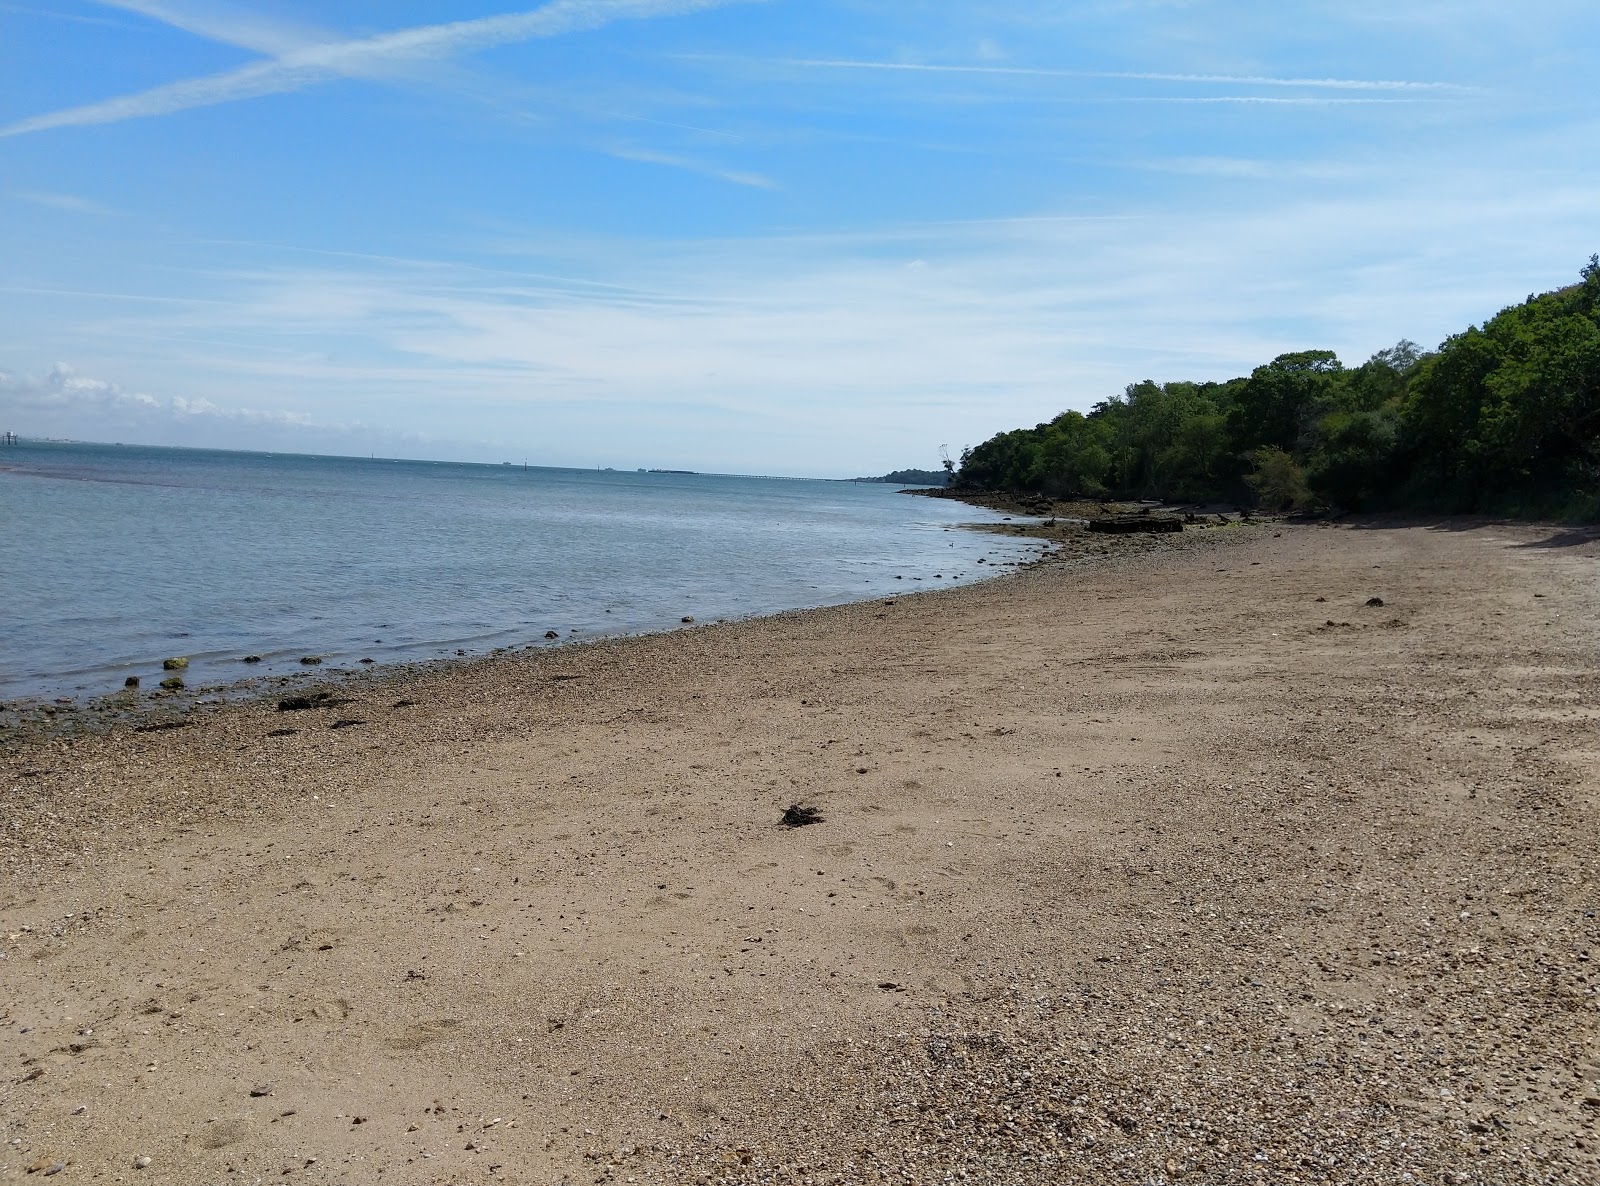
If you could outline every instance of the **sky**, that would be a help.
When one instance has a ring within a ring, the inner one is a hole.
[[[1090,407],[1140,380],[1228,379],[1291,349],[1329,348],[1353,364],[1405,337],[1429,347],[1532,293],[1570,284],[1600,243],[1600,13],[1592,0],[562,0],[537,7],[522,0],[0,0],[0,430],[79,439],[311,452],[841,477],[928,466],[1000,431]]]

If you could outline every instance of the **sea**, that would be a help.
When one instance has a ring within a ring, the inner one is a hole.
[[[1041,543],[969,528],[1003,516],[953,501],[904,495],[893,485],[781,478],[330,457],[23,440],[0,449],[0,703],[14,709],[57,699],[80,703],[120,691],[129,675],[155,689],[167,658],[186,658],[188,689],[235,689],[288,675],[335,672],[476,656],[500,650],[649,632],[945,587],[991,577],[1041,554]]]

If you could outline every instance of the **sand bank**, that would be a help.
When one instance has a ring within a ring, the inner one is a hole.
[[[0,1179],[65,1166],[57,1180],[196,1182],[1161,1182],[1590,1182],[1600,1175],[1600,886],[1597,882],[1597,541],[1535,528],[1385,526],[1229,528],[1042,566],[992,584],[498,661],[351,689],[307,712],[238,705],[190,728],[32,743],[4,756],[0,917]],[[815,805],[823,822],[791,830],[777,824],[789,804]]]

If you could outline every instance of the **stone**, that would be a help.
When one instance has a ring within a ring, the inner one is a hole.
[[[160,682],[160,687],[169,690],[180,690],[186,687],[184,680],[178,676],[171,676],[164,679]]]
[[[176,671],[187,669],[190,660],[186,657],[171,657],[163,660],[163,670]]]
[[[298,660],[301,665],[311,666],[320,665],[322,662],[322,658],[318,656],[303,656]]]
[[[244,656],[240,661],[247,664],[256,664],[263,661],[263,656],[253,654]]]
[[[124,682],[124,688],[132,688],[137,689],[140,685],[140,676],[128,676]]]
[[[141,1170],[148,1167],[152,1164],[152,1160],[149,1156],[140,1155],[133,1158],[133,1168]]]

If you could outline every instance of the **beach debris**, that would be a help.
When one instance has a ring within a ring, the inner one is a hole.
[[[140,686],[140,676],[133,675],[126,678],[124,682],[124,687],[136,689]]]
[[[187,669],[190,660],[186,657],[170,657],[163,660],[163,670],[176,671]]]
[[[254,1084],[249,1090],[249,1095],[254,1098],[258,1098],[270,1096],[274,1089],[274,1083],[270,1081]]]
[[[1374,608],[1383,607],[1385,603],[1381,597],[1375,596],[1368,599],[1365,604],[1368,607]]]
[[[816,807],[807,806],[796,803],[789,806],[781,816],[780,824],[787,828],[796,828],[824,822],[824,818]]]
[[[147,1168],[152,1164],[152,1159],[148,1156],[140,1155],[133,1158],[133,1167],[137,1170],[141,1170]]]
[[[184,680],[178,676],[171,676],[164,679],[160,682],[160,687],[169,690],[178,690],[182,689],[186,686]]]
[[[416,706],[418,702],[413,700],[403,699],[394,703],[391,707],[396,709]]]
[[[554,630],[546,630],[544,637],[548,640],[553,640],[559,638],[558,632]]]
[[[311,666],[320,665],[323,661],[320,656],[303,656],[298,660],[301,665]]]
[[[174,730],[190,727],[194,722],[188,720],[165,720],[140,725],[135,727],[135,732],[145,733]]]
[[[340,729],[364,725],[367,723],[365,720],[351,718],[335,720],[329,728],[336,729]]]
[[[263,661],[263,656],[252,654],[242,657],[240,661],[247,664],[255,664]]]
[[[1123,534],[1144,533],[1165,533],[1182,532],[1184,522],[1175,518],[1152,516],[1137,516],[1089,520],[1088,525],[1089,531],[1095,533]]]
[[[554,682],[562,682],[578,680],[584,678],[578,674],[556,674],[551,677]]]
[[[266,737],[283,737],[297,734],[300,730],[292,728],[281,728],[272,730],[265,734]]]
[[[906,987],[895,982],[891,981],[878,982],[877,986],[881,991],[896,992],[903,992],[907,991]]]

